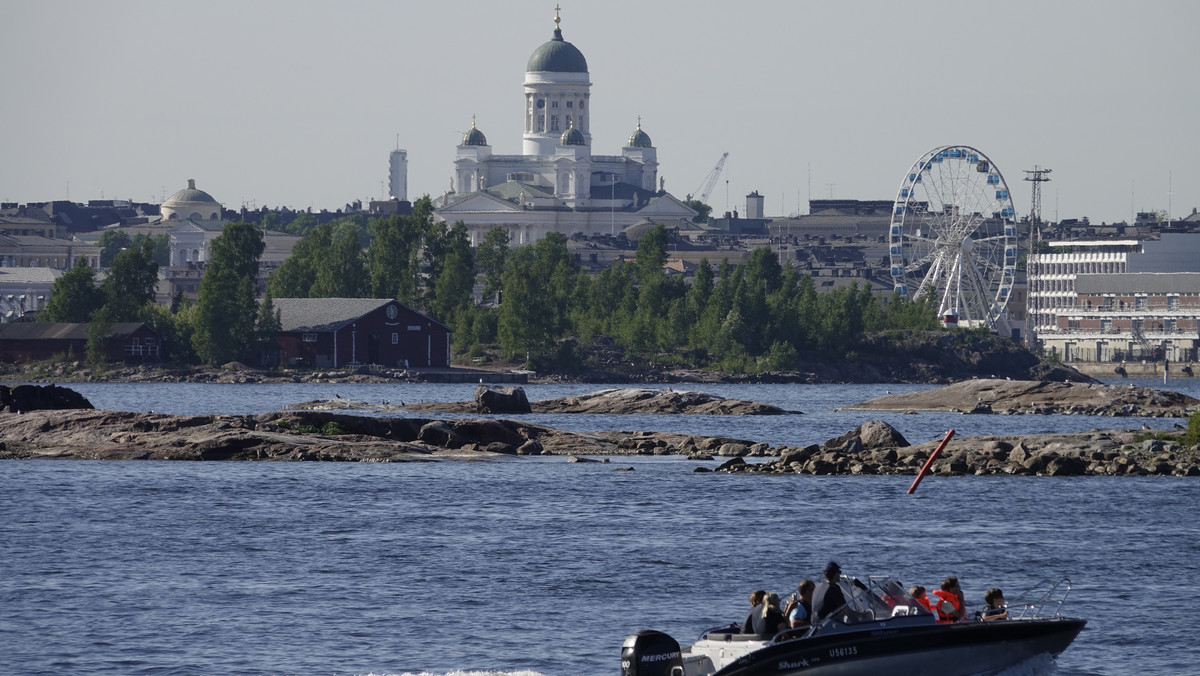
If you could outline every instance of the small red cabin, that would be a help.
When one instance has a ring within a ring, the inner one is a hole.
[[[450,329],[443,324],[392,299],[334,298],[273,298],[273,306],[279,311],[282,329],[277,340],[281,364],[328,368],[374,364],[386,367],[450,367]]]

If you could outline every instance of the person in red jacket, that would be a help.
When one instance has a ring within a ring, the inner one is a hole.
[[[940,590],[934,590],[934,608],[940,622],[959,622],[965,617],[966,612],[964,595],[958,581],[957,577],[951,576],[942,581]]]
[[[913,585],[909,590],[909,596],[918,604],[927,611],[932,613],[933,611],[930,600],[927,595],[926,588],[922,585]]]

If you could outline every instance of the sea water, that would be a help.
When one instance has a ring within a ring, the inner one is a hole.
[[[1200,570],[1200,528],[1194,518],[1200,479],[1170,477],[928,477],[915,495],[905,495],[911,477],[750,476],[691,472],[700,463],[675,457],[618,457],[607,463],[567,463],[563,458],[522,457],[487,461],[384,464],[0,461],[0,672],[19,674],[532,674],[569,676],[616,675],[622,638],[643,628],[661,629],[688,643],[703,629],[742,618],[753,588],[787,593],[833,558],[850,574],[893,574],[908,584],[936,585],[946,575],[958,575],[971,602],[981,602],[986,587],[1001,586],[1011,602],[1044,580],[1071,579],[1065,613],[1089,619],[1089,625],[1053,668],[1059,674],[1193,673],[1200,655],[1192,636]],[[605,429],[714,428],[730,436],[793,443],[820,442],[879,414],[832,410],[898,386],[728,386],[728,394],[806,411],[802,416],[708,419],[702,416],[572,417],[577,428],[609,424]],[[265,412],[299,401],[334,396],[372,401],[468,399],[473,388],[458,386],[338,386],[78,385],[99,407],[182,412]],[[990,433],[1016,433],[1038,428],[1139,426],[1143,421],[1055,416],[961,416],[924,414],[898,417],[900,430],[916,442],[944,427],[984,419]],[[530,386],[531,397],[556,396],[597,386]],[[1169,428],[1174,422],[1150,418],[1145,423]]]

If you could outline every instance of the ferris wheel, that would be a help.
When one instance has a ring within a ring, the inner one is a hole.
[[[1006,182],[997,167],[980,151],[967,145],[940,146],[922,155],[907,172],[895,199],[889,234],[890,270],[897,294],[913,299],[929,297],[938,309],[939,317],[948,325],[986,326],[996,328],[1011,294],[1017,264],[1017,236],[1014,207]]]

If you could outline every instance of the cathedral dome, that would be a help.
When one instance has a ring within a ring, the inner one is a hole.
[[[639,120],[636,131],[629,137],[627,148],[652,148],[653,146],[651,139],[641,128],[640,122]]]
[[[556,26],[553,38],[536,49],[529,58],[527,66],[527,72],[587,73],[588,71],[586,59],[579,49],[572,44],[563,40],[561,29]]]
[[[472,128],[464,134],[461,145],[466,146],[487,146],[488,144],[485,135],[477,129],[473,121]]]
[[[221,220],[221,204],[205,191],[195,188],[195,179],[188,179],[188,187],[173,194],[160,205],[160,213],[164,221],[189,219],[194,220]]]
[[[576,146],[586,146],[587,144],[586,138],[582,132],[575,128],[573,124],[563,134],[561,138],[561,145],[567,146],[571,145]]]
[[[195,183],[194,179],[189,179],[187,188],[178,191],[171,195],[163,204],[195,203],[218,203],[215,199],[206,192],[195,188]]]

